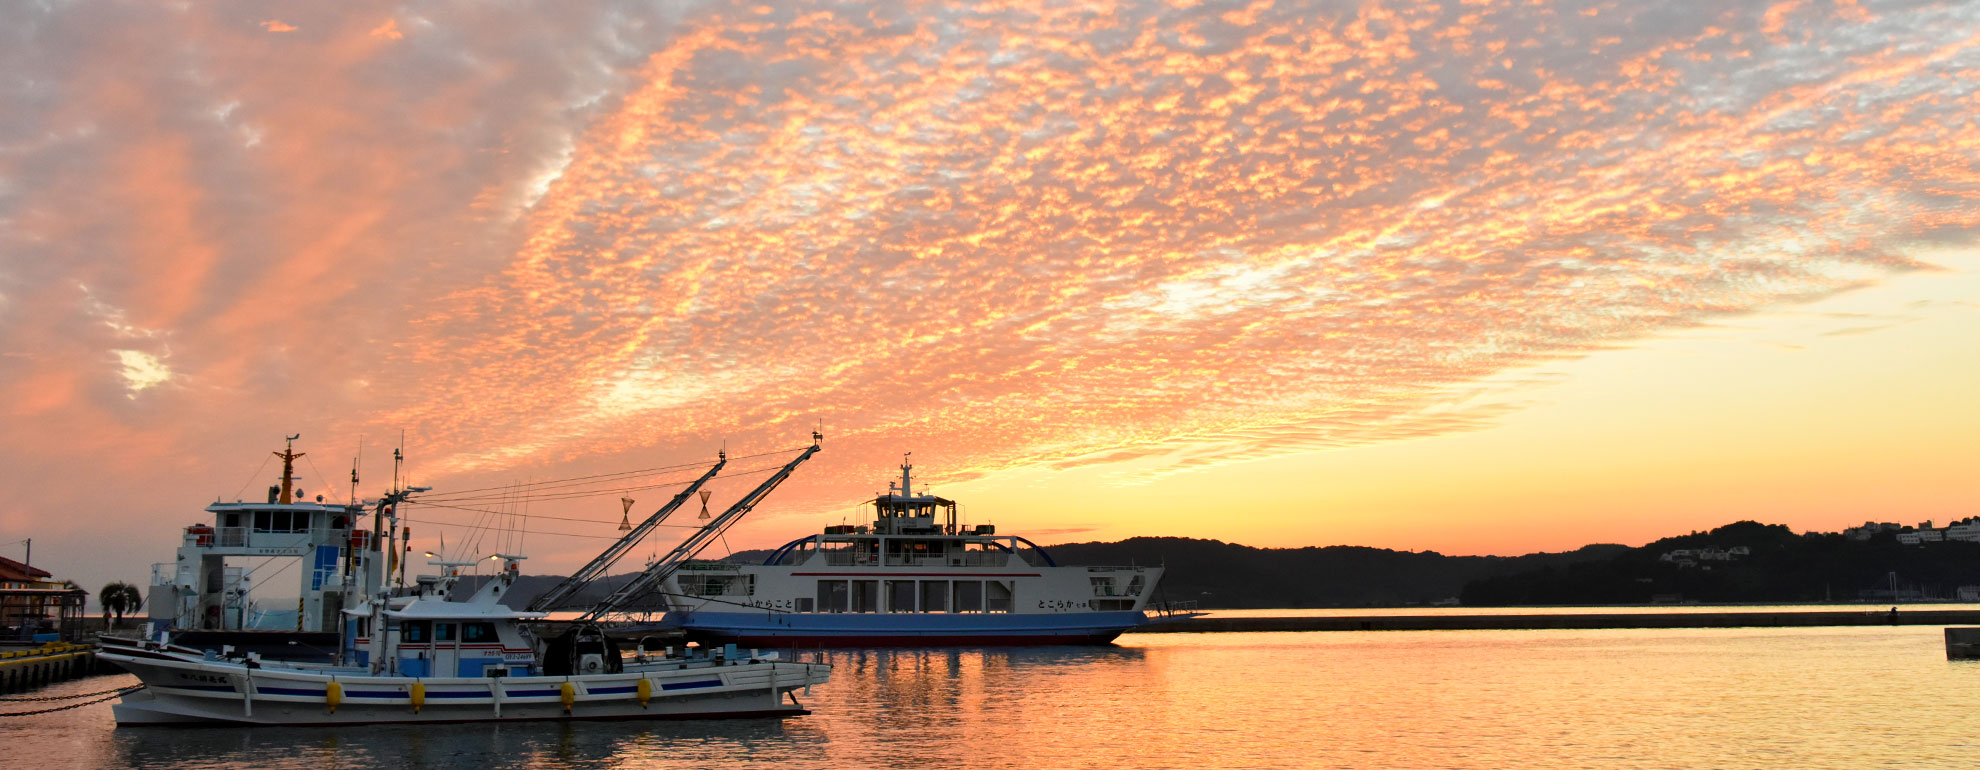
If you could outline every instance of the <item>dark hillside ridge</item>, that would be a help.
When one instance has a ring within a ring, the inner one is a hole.
[[[1412,552],[1353,546],[1289,548],[1258,548],[1212,540],[1166,537],[1139,537],[1111,543],[1076,543],[1045,547],[1061,565],[1138,565],[1167,567],[1156,598],[1169,601],[1197,601],[1201,607],[1242,609],[1378,607],[1434,604],[1457,598],[1467,583],[1482,578],[1609,559],[1630,549],[1619,545],[1591,545],[1566,553],[1538,553],[1514,557],[1484,556],[1448,556],[1434,552]]]
[[[1480,578],[1463,590],[1463,604],[1487,606],[1592,604],[1634,604],[1658,602],[1738,603],[1777,603],[1952,600],[1959,586],[1980,585],[1980,543],[1952,541],[1908,545],[1897,542],[1895,533],[1884,532],[1859,541],[1834,533],[1795,534],[1785,526],[1742,521],[1709,531],[1667,538],[1602,559]],[[1741,553],[1702,559],[1699,552],[1743,549]]]
[[[1888,532],[1862,542],[1826,533],[1795,534],[1786,527],[1747,522],[1660,540],[1639,548],[1608,544],[1589,545],[1573,551],[1515,556],[1459,556],[1352,546],[1258,548],[1212,540],[1171,537],[1137,537],[1121,541],[1061,544],[1044,548],[1062,565],[1108,566],[1123,565],[1166,566],[1155,599],[1162,601],[1196,601],[1202,608],[1277,609],[1421,606],[1460,600],[1470,606],[1645,604],[1654,602],[1769,603],[1950,598],[1957,586],[1980,585],[1980,543],[1953,542],[1902,545]],[[518,608],[562,579],[555,576],[523,576],[504,602]],[[1679,550],[1727,551],[1739,546],[1746,554],[1684,566],[1660,557]],[[630,577],[623,574],[598,582],[572,602],[573,608],[596,602]],[[760,564],[770,550],[734,552],[727,561]],[[1893,572],[1900,588],[1895,596],[1889,591]],[[657,607],[657,597],[649,597],[641,606]]]

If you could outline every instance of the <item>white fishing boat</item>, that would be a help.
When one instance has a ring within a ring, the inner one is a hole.
[[[435,561],[444,574],[421,578],[410,592],[389,587],[385,556],[403,549],[390,518],[409,492],[395,491],[376,502],[371,536],[336,538],[350,547],[336,555],[350,581],[341,615],[341,641],[333,662],[277,661],[254,654],[171,644],[168,631],[148,640],[104,639],[100,657],[134,673],[144,685],[112,707],[118,725],[205,724],[279,725],[542,720],[779,717],[807,714],[797,695],[829,680],[830,665],[792,661],[731,645],[623,653],[596,621],[658,585],[731,522],[819,449],[816,443],[723,515],[656,562],[560,636],[533,641],[523,623],[545,619],[546,612],[510,609],[499,600],[516,582],[521,555],[496,554],[502,569],[463,600],[451,598],[462,568],[478,562]],[[580,573],[591,577],[603,571],[720,468],[719,464]]]
[[[1149,601],[1164,570],[1148,566],[1061,566],[1044,550],[1023,537],[997,534],[993,525],[958,526],[955,501],[912,489],[911,464],[902,463],[900,485],[873,500],[877,520],[870,526],[836,525],[784,545],[758,565],[713,561],[689,561],[673,574],[664,625],[682,629],[691,639],[772,647],[1081,644],[1107,643],[1128,629],[1150,620]]]

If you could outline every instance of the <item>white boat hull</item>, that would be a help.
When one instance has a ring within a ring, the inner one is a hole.
[[[480,678],[373,677],[360,673],[248,667],[235,663],[136,657],[107,653],[102,656],[136,674],[147,688],[125,696],[112,710],[119,725],[173,725],[196,724],[286,725],[493,721],[683,719],[798,716],[806,713],[796,694],[829,679],[829,665],[759,659],[751,661],[696,661],[675,666],[613,674]],[[336,683],[336,704],[331,704],[331,684]],[[640,681],[648,682],[642,699]]]

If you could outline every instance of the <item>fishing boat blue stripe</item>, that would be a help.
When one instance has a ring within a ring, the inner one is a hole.
[[[489,692],[485,691],[467,691],[463,692],[457,691],[453,692],[445,691],[428,691],[426,694],[428,698],[472,698],[489,697]]]
[[[505,694],[510,697],[550,697],[562,695],[559,690],[543,689],[545,690],[531,690],[507,691]]]
[[[366,691],[354,690],[346,693],[346,697],[371,698],[398,698],[407,697],[406,693],[398,691]]]
[[[721,686],[722,682],[718,679],[716,680],[707,680],[691,682],[671,683],[666,683],[662,684],[662,690],[674,690],[713,687]]]
[[[588,692],[594,694],[617,694],[634,692],[637,688],[636,686],[625,686],[623,687],[599,688],[590,688]]]
[[[259,693],[264,694],[298,696],[321,697],[326,696],[326,691],[298,688],[259,686],[257,689]]]

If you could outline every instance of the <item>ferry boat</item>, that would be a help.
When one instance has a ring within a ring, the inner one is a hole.
[[[691,640],[772,647],[1067,644],[1103,644],[1150,618],[1144,612],[1163,569],[1143,566],[1059,566],[1046,551],[1023,537],[997,534],[993,525],[958,527],[955,501],[913,489],[910,463],[902,462],[900,483],[872,500],[877,520],[870,526],[831,526],[778,548],[759,566],[700,560],[686,562],[673,575],[664,596],[669,607],[661,625],[683,630]]]
[[[453,598],[461,569],[482,562],[435,560],[443,574],[419,577],[410,592],[403,586],[403,562],[393,558],[408,548],[395,509],[420,487],[393,491],[375,502],[370,530],[355,527],[359,506],[311,506],[290,501],[292,451],[286,451],[283,487],[267,505],[210,507],[222,520],[218,534],[196,524],[181,550],[178,580],[156,591],[176,620],[199,619],[224,628],[225,557],[235,549],[299,549],[305,555],[319,540],[317,581],[307,584],[299,625],[339,629],[334,658],[325,662],[273,659],[255,651],[202,649],[172,642],[170,624],[162,624],[145,640],[103,638],[100,657],[134,673],[144,685],[112,708],[118,724],[299,724],[792,716],[807,713],[795,693],[829,681],[830,665],[781,661],[776,653],[746,652],[733,645],[625,656],[599,625],[603,619],[658,586],[819,450],[817,433],[812,446],[583,616],[560,636],[533,641],[523,623],[547,617],[538,607],[514,611],[499,601],[517,581],[520,555],[496,554],[503,568],[463,600]],[[725,458],[558,589],[569,594],[602,573],[721,469]],[[297,513],[308,531],[266,531],[261,519]],[[254,536],[283,534],[299,543],[255,543]],[[318,616],[312,599],[336,610]],[[253,514],[237,527],[226,517]],[[240,542],[229,542],[229,529],[240,529]],[[387,582],[399,571],[399,588]]]

